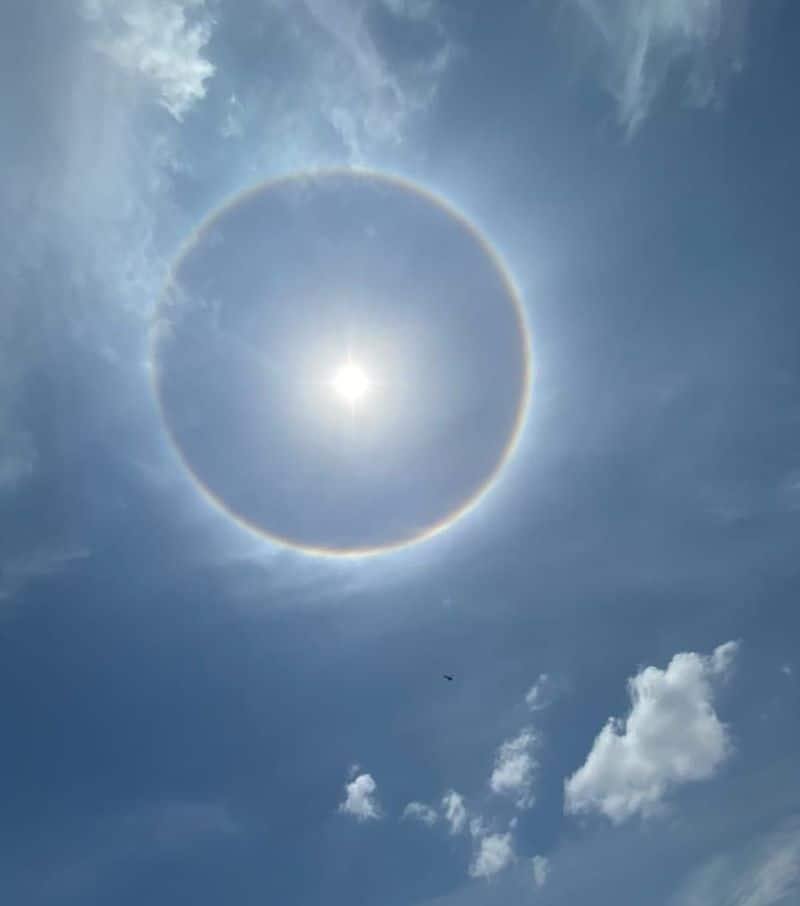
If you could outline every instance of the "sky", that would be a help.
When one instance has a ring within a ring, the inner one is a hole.
[[[800,132],[795,94],[800,6],[781,0],[31,0],[2,9],[0,257],[0,901],[17,906],[305,904],[754,906],[800,905],[800,569],[800,323],[796,305]],[[337,393],[347,363],[364,369],[363,399]]]

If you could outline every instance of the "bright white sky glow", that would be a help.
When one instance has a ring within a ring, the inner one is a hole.
[[[333,378],[332,385],[337,394],[343,399],[352,405],[361,399],[367,393],[369,382],[365,373],[359,366],[352,362],[341,367]]]

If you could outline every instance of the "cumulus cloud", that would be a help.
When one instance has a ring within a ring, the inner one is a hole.
[[[669,906],[707,906],[717,904],[728,906],[775,906],[797,902],[800,897],[800,825],[795,822],[760,839],[752,840],[742,849],[716,856],[691,875],[669,902]]]
[[[533,784],[537,767],[534,751],[538,739],[531,729],[525,729],[518,736],[503,743],[498,750],[489,783],[493,792],[511,797],[519,808],[528,808],[534,804]]]
[[[85,16],[95,23],[98,33],[96,47],[125,71],[136,74],[153,87],[160,104],[179,121],[193,105],[206,95],[206,81],[214,74],[215,66],[202,55],[211,37],[213,23],[205,7],[205,0],[84,0],[83,8]]]
[[[550,863],[547,858],[539,855],[535,855],[532,860],[532,869],[534,882],[537,888],[541,888],[546,884],[550,870]]]
[[[428,805],[420,802],[415,801],[408,804],[403,811],[402,818],[411,818],[429,826],[435,824],[438,819],[438,814],[435,809]]]
[[[457,792],[450,790],[444,796],[442,800],[442,808],[445,820],[450,824],[450,833],[454,835],[460,834],[465,828],[467,821],[467,812],[464,803],[463,797]]]
[[[370,774],[364,773],[357,776],[345,786],[346,795],[345,799],[339,806],[339,810],[354,817],[359,821],[375,820],[380,818],[381,814],[376,795],[377,787],[376,782]]]
[[[646,117],[656,97],[670,75],[676,72],[684,76],[686,101],[696,106],[706,106],[717,101],[726,78],[743,66],[743,47],[750,4],[749,0],[593,0],[572,0],[597,44],[609,90],[617,101],[620,120],[630,132],[635,131]]]
[[[514,861],[514,854],[512,836],[510,832],[503,834],[497,833],[483,837],[469,867],[469,873],[471,877],[488,879],[509,866]]]
[[[709,656],[688,652],[675,655],[665,670],[650,666],[628,681],[632,710],[625,720],[611,718],[597,737],[584,765],[565,781],[565,810],[569,813],[601,812],[617,824],[638,813],[645,817],[658,811],[669,791],[678,784],[710,778],[730,754],[730,743],[727,728],[719,720],[713,708],[714,683],[728,675],[738,644],[730,642],[719,647]]]
[[[532,711],[537,711],[545,709],[554,701],[556,693],[555,684],[551,677],[543,672],[525,696],[525,702]]]

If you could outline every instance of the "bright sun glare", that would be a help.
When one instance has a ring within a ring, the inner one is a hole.
[[[338,370],[333,379],[332,385],[337,394],[343,399],[352,405],[359,401],[367,393],[369,382],[365,373],[359,366],[352,362],[348,362]]]

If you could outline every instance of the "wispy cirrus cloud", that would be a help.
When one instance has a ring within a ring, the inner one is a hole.
[[[605,83],[617,102],[619,120],[631,135],[642,124],[668,78],[675,73],[683,77],[685,100],[696,106],[707,106],[718,100],[727,78],[742,67],[750,0],[572,0],[591,37]]]
[[[690,875],[670,901],[668,906],[755,906],[776,906],[798,902],[800,898],[800,823],[796,818],[783,827],[758,839],[748,841],[747,845],[737,850],[715,856]]]
[[[269,119],[269,134],[291,139],[290,156],[321,159],[333,135],[340,148],[335,154],[361,164],[375,153],[402,145],[413,120],[432,105],[442,78],[456,51],[442,23],[437,0],[375,0],[366,4],[357,0],[263,0],[266,20],[264,53],[289,53],[298,65],[291,80],[271,77],[257,93],[247,86],[236,92],[235,110],[227,112],[223,129],[226,135],[237,134],[244,142]],[[420,39],[398,51],[391,36],[399,29],[404,35],[410,28]]]
[[[629,693],[632,703],[631,713],[624,719],[611,718],[596,738],[584,765],[565,781],[565,811],[572,814],[599,812],[618,824],[637,814],[646,817],[659,811],[668,793],[679,784],[711,778],[730,754],[731,746],[728,729],[719,719],[713,707],[715,684],[727,675],[738,649],[738,643],[730,642],[720,646],[709,656],[689,652],[676,654],[664,671],[651,665],[629,680]]]
[[[81,547],[41,548],[0,561],[0,602],[11,599],[31,581],[55,574],[76,562],[88,559],[91,555],[90,549]]]

